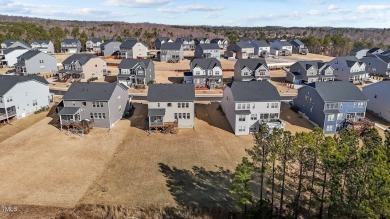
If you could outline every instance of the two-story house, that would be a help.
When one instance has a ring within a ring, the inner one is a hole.
[[[390,75],[390,58],[389,56],[379,55],[369,55],[371,56],[366,56],[360,59],[360,61],[364,62],[366,67],[365,71],[366,70],[369,74],[375,75],[379,75],[385,77],[389,77]]]
[[[31,46],[25,42],[21,40],[5,40],[1,42],[0,46],[1,50],[3,50],[12,48],[21,47],[27,49],[31,49]]]
[[[126,40],[119,46],[120,50],[119,54],[119,58],[131,58],[135,59],[140,58],[146,58],[148,55],[148,47],[143,44],[144,43],[139,42],[135,39],[130,39]]]
[[[81,52],[82,48],[82,46],[80,40],[76,39],[64,39],[61,43],[61,53],[69,53],[71,54]]]
[[[112,40],[108,40],[101,44],[101,55],[106,56],[119,55],[120,47],[120,45],[123,43],[118,41]]]
[[[230,45],[227,47],[227,51],[225,53],[225,57],[231,57],[232,55],[237,59],[244,59],[253,58],[255,54],[254,53],[254,47],[248,42],[237,42],[234,44]]]
[[[27,49],[22,47],[13,47],[15,48],[10,48],[2,50],[2,55],[0,55],[0,66],[3,67],[13,67],[17,62],[17,58],[24,53],[30,50]]]
[[[226,116],[232,128],[235,135],[247,135],[252,132],[257,132],[262,123],[266,123],[271,128],[284,128],[284,124],[280,119],[281,98],[275,86],[274,86],[268,81],[233,81],[225,86],[223,92],[223,97],[221,103],[222,109]]]
[[[19,118],[24,117],[37,111],[45,107],[48,107],[51,102],[52,102],[53,98],[49,91],[48,83],[43,77],[37,76],[27,76],[5,75],[0,75],[0,121],[8,121],[12,118]]]
[[[196,88],[207,88],[212,90],[224,87],[223,86],[223,81],[222,66],[219,60],[215,58],[194,58],[190,64],[190,74],[186,72],[184,78],[185,83],[194,84]]]
[[[368,50],[369,51],[367,48],[361,47],[357,47],[353,49],[352,49],[350,53],[349,52],[349,56],[354,56],[359,59],[360,59],[367,55]]]
[[[135,86],[136,85],[146,85],[155,80],[155,72],[154,63],[149,59],[133,59],[127,58],[129,59],[123,59],[120,63],[118,67],[119,69],[119,73],[117,76],[117,81],[118,83],[122,83],[131,88]]]
[[[381,48],[377,47],[373,47],[375,48],[371,48],[371,49],[367,51],[367,55],[376,55],[380,54],[384,52]]]
[[[304,114],[313,122],[323,129],[325,134],[333,134],[347,126],[347,124],[364,121],[367,104],[367,98],[358,87],[347,81],[334,81],[330,82],[315,82],[303,87],[298,90],[298,96],[293,100],[293,104],[300,112]]]
[[[175,42],[179,43],[183,46],[183,50],[194,50],[196,45],[195,46],[195,42],[194,40],[187,37],[181,37],[177,38]]]
[[[275,40],[270,42],[271,52],[271,54],[279,56],[287,56],[292,54],[292,46],[288,41],[284,40]]]
[[[292,46],[292,53],[297,54],[301,54],[305,55],[310,52],[309,51],[308,49],[303,42],[298,39],[293,39],[295,40],[290,41],[290,43]]]
[[[195,46],[202,44],[206,44],[210,43],[210,40],[204,37],[196,37],[192,40],[194,40]]]
[[[270,77],[269,68],[267,64],[265,59],[261,58],[258,58],[254,59],[238,59],[235,64],[234,69],[234,80],[237,81],[244,81],[263,80],[270,80]]]
[[[290,66],[290,70],[286,72],[286,81],[296,84],[303,84],[310,83],[318,81],[334,81],[335,77],[334,74],[334,70],[331,66],[326,63],[322,61],[299,61]]]
[[[93,52],[97,54],[100,54],[101,52],[101,44],[105,42],[102,39],[98,38],[91,38],[86,41],[86,50],[89,52]]]
[[[334,69],[334,73],[335,75],[337,80],[348,81],[354,83],[360,83],[365,81],[369,78],[369,74],[366,70],[366,64],[358,59],[354,56],[346,56],[342,57],[337,57],[327,63]]]
[[[382,118],[389,122],[390,122],[390,103],[389,99],[390,89],[390,80],[385,80],[378,82],[364,87],[362,91],[368,99],[368,104],[367,109]]]
[[[262,40],[256,41],[258,40],[253,40],[255,41],[250,41],[250,43],[254,48],[254,52],[255,56],[261,57],[263,58],[267,58],[269,56],[270,52],[270,46],[266,41]]]
[[[194,57],[199,58],[215,58],[219,60],[220,60],[220,46],[219,48],[218,44],[213,43],[210,43],[208,44],[200,44],[196,46],[194,54]]]
[[[61,129],[71,124],[77,124],[84,120],[91,122],[93,127],[112,128],[116,122],[122,118],[129,108],[129,100],[128,89],[125,85],[116,83],[92,82],[88,83],[84,82],[78,82],[71,85],[64,95],[62,101],[57,108],[60,119],[60,123]]]
[[[194,110],[195,92],[193,84],[153,84],[149,86],[147,99],[148,103],[148,108],[149,130],[159,130],[164,131],[170,127],[187,128],[194,128],[194,120],[195,114]]]
[[[17,74],[24,75],[38,74],[45,73],[56,73],[58,72],[57,61],[55,57],[46,53],[38,51],[39,50],[29,50],[21,55],[17,58],[17,62],[15,65],[15,70]]]
[[[226,50],[229,44],[228,45],[228,41],[227,39],[219,38],[215,38],[211,40],[210,39],[210,43],[214,43],[219,44],[217,45],[221,48],[219,49],[223,49]]]
[[[63,69],[59,70],[59,79],[65,81],[70,79],[78,81],[85,82],[90,79],[97,78],[101,78],[107,74],[107,64],[104,60],[97,56],[92,54],[86,54],[80,53],[82,54],[75,54],[69,57],[62,62]]]
[[[161,62],[171,62],[171,61],[175,62],[179,62],[183,60],[184,58],[183,44],[177,43],[178,42],[170,43],[169,42],[161,45],[161,49],[157,54],[157,59]]]
[[[54,47],[54,45],[52,41],[50,40],[36,40],[31,43],[31,47],[33,50],[37,50],[46,53],[53,53],[55,52]]]
[[[173,42],[173,40],[172,40],[168,37],[157,37],[154,43],[155,47],[156,50],[160,50],[161,49],[161,45],[168,42]]]

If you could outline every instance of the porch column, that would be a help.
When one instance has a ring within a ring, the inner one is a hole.
[[[4,99],[3,100],[5,108],[6,117],[7,119],[7,123],[9,123],[8,112],[7,106],[6,105],[6,101],[4,97],[3,96]]]
[[[62,118],[60,114],[60,129],[62,132]]]

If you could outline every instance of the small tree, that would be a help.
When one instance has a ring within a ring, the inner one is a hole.
[[[233,186],[230,191],[233,194],[237,197],[238,201],[238,206],[242,212],[242,208],[244,208],[244,214],[248,213],[247,212],[247,205],[252,204],[252,195],[249,186],[249,182],[251,181],[253,172],[254,170],[253,163],[249,162],[248,158],[244,157],[241,162],[236,168],[236,170],[233,176],[233,180],[232,182]]]

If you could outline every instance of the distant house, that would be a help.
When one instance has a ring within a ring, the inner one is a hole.
[[[202,44],[209,44],[210,42],[210,40],[206,38],[202,37],[197,37],[193,39],[195,44],[195,46]]]
[[[57,61],[55,57],[46,53],[39,51],[35,50],[31,50],[24,53],[17,58],[17,62],[15,65],[15,69],[17,74],[26,75],[36,74],[47,73],[56,73],[58,72]]]
[[[21,40],[3,40],[5,41],[1,42],[0,47],[1,45],[1,50],[9,49],[12,48],[21,47],[27,49],[31,49],[31,46],[25,42]]]
[[[0,56],[0,66],[3,67],[13,67],[17,62],[17,58],[24,53],[25,53],[30,50],[23,47],[13,47],[15,48],[10,48],[2,50],[2,54]]]
[[[367,51],[367,55],[376,55],[380,54],[384,52],[381,48],[375,47]]]
[[[179,62],[183,60],[184,58],[184,53],[182,44],[175,42],[173,43],[165,43],[161,45],[161,49],[160,50],[157,54],[157,59],[161,62],[171,62],[171,61],[175,62]]]
[[[299,39],[295,39],[291,41],[290,42],[291,46],[292,44],[292,53],[297,54],[302,54],[307,55],[305,54],[309,53],[309,50],[308,49],[303,42],[302,43]]]
[[[101,45],[104,41],[102,39],[98,38],[91,38],[86,41],[86,51],[91,52],[95,52],[96,54],[100,54],[101,52]]]
[[[55,52],[54,47],[54,45],[52,41],[50,40],[36,40],[31,43],[31,47],[33,50],[37,50],[46,53],[53,53]]]
[[[165,130],[171,127],[186,128],[194,128],[194,121],[195,115],[194,108],[195,94],[194,85],[190,84],[153,84],[149,86],[147,99],[148,103],[148,108],[149,130]]]
[[[270,52],[270,46],[266,41],[262,40],[258,41],[251,41],[250,43],[254,48],[254,55],[259,57],[266,58],[269,56]]]
[[[69,57],[62,62],[63,69],[59,70],[59,80],[66,80],[70,79],[83,82],[87,81],[93,78],[101,78],[107,74],[107,63],[102,59],[95,55],[91,54],[79,54],[75,54]]]
[[[210,43],[214,43],[219,44],[217,45],[221,48],[219,49],[227,49],[227,47],[229,44],[228,45],[228,40],[226,39],[219,38],[215,38],[211,40]]]
[[[108,40],[101,44],[101,55],[106,56],[118,55],[119,54],[120,46],[123,43],[121,42],[112,40]]]
[[[378,75],[386,77],[389,77],[390,73],[390,58],[389,56],[379,55],[372,55],[361,58],[361,61],[365,63],[366,68],[365,70],[369,73],[373,75]]]
[[[365,81],[369,78],[369,74],[366,70],[366,66],[364,62],[361,61],[354,56],[345,56],[343,57],[337,57],[332,60],[328,63],[334,70],[334,74],[335,74],[337,80],[348,81],[354,83],[361,83]]]
[[[61,43],[61,53],[72,53],[70,54],[81,52],[82,47],[81,42],[77,39],[64,39]]]
[[[241,81],[233,81],[225,86],[223,92],[223,97],[221,103],[222,109],[226,116],[232,128],[235,135],[247,135],[253,132],[258,132],[259,128],[262,123],[266,123],[271,128],[284,128],[284,124],[280,119],[281,98],[275,86],[273,86],[269,81],[249,81],[245,82]]]
[[[368,99],[368,104],[367,109],[382,118],[390,122],[390,103],[389,99],[390,89],[390,80],[385,80],[380,82],[369,85],[363,88],[363,92]]]
[[[127,58],[129,59],[123,59],[120,63],[118,67],[119,69],[119,74],[117,75],[117,79],[118,83],[122,83],[131,88],[135,86],[136,85],[146,85],[150,82],[155,80],[155,72],[154,63],[149,59],[133,59]]]
[[[230,45],[227,48],[227,55],[230,51],[233,52],[234,52],[236,60],[237,59],[244,59],[253,58],[255,54],[254,53],[254,47],[248,42],[237,42],[237,43]]]
[[[144,44],[133,39],[127,39],[129,40],[125,40],[120,46],[119,58],[131,58],[135,59],[140,58],[146,58],[148,55],[148,51],[149,53],[148,47],[144,45]]]
[[[293,104],[298,110],[304,114],[313,122],[323,129],[325,134],[333,134],[345,127],[364,121],[367,103],[367,99],[360,89],[347,81],[333,81],[331,82],[315,82],[303,87],[298,90],[298,96],[294,99]]]
[[[219,60],[220,58],[220,46],[219,48],[218,44],[213,43],[210,43],[208,44],[201,44],[197,45],[194,53],[194,57],[199,58],[215,58]]]
[[[334,70],[331,66],[326,63],[322,61],[298,61],[292,65],[286,75],[286,81],[296,84],[303,84],[310,83],[318,81],[334,81],[335,79]]]
[[[194,84],[196,88],[208,88],[212,90],[219,88],[222,88],[223,84],[223,79],[222,66],[219,60],[215,58],[194,58],[190,64],[190,72],[186,72],[184,78],[185,83]]]
[[[163,43],[172,42],[174,41],[172,40],[168,37],[159,37],[157,38],[156,39],[154,43],[155,47],[155,49],[160,50],[161,48],[161,46]]]
[[[263,80],[270,80],[270,77],[269,68],[264,58],[258,58],[256,59],[240,59],[236,61],[234,68],[234,80],[237,81],[244,81]]]
[[[177,38],[175,42],[179,43],[183,46],[183,50],[194,50],[196,45],[195,46],[195,41],[192,39],[185,37],[181,37]]]
[[[368,51],[369,51],[369,50],[363,47],[357,47],[353,49],[352,49],[350,53],[349,52],[349,56],[354,56],[359,59],[360,59],[366,56]]]
[[[18,118],[24,117],[37,111],[45,107],[49,106],[53,99],[49,91],[48,82],[43,78],[39,76],[32,76],[0,75],[0,121],[8,120],[15,117]]]
[[[72,84],[63,96],[63,100],[57,107],[61,128],[65,127],[71,124],[78,124],[85,120],[92,123],[92,127],[112,128],[116,122],[122,118],[125,112],[127,112],[129,107],[129,101],[128,88],[122,84],[95,82],[87,83],[78,82]]]
[[[282,56],[287,56],[292,54],[292,46],[288,41],[284,40],[275,40],[270,43],[271,50],[271,54],[273,55]]]

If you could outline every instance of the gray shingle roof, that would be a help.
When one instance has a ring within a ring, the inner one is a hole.
[[[179,102],[181,101],[186,102],[190,102],[195,100],[195,89],[193,84],[153,84],[149,86],[147,100],[150,102]]]
[[[118,67],[120,69],[132,69],[133,67],[139,63],[142,67],[146,69],[152,61],[153,60],[147,59],[137,59],[125,58],[127,59],[122,59]]]
[[[86,82],[80,82],[76,83],[72,83],[72,84],[64,95],[62,100],[75,100],[98,101],[108,101],[111,97],[116,87],[116,86],[120,86],[116,83],[91,82],[90,83]]]
[[[224,41],[224,39],[222,38],[215,38],[211,40],[210,43],[218,43],[218,41]]]
[[[237,42],[236,45],[241,48],[255,48],[248,42]]]
[[[65,39],[60,43],[63,44],[72,44],[74,43],[77,44],[81,42],[77,39]]]
[[[114,42],[120,44],[121,44],[121,42],[111,39],[112,40],[108,40],[101,44],[101,46],[104,46],[110,43]]]
[[[8,75],[0,75],[0,94],[1,96],[8,92],[8,91],[18,83],[27,81],[34,80],[41,83],[45,84],[49,84],[43,77],[31,75],[32,76],[26,76]]]
[[[99,38],[90,38],[86,41],[92,41],[90,42],[95,43],[101,42],[103,41]]]
[[[161,50],[180,50],[182,46],[182,44],[175,42],[168,42],[161,45]]]
[[[220,61],[215,58],[195,58],[191,61],[191,65],[194,69],[194,67],[198,66],[203,69],[212,69],[217,66],[221,67],[221,65]]]
[[[171,39],[168,37],[164,37],[160,36],[162,37],[157,37],[156,41],[157,40],[159,40],[161,42],[162,41],[166,41],[166,42]]]
[[[244,101],[254,102],[269,101],[279,101],[281,98],[275,86],[273,86],[270,82],[266,81],[233,81],[226,85],[230,88],[235,101],[243,102]]]
[[[242,69],[246,67],[253,71],[257,69],[258,68],[263,65],[264,66],[268,69],[269,69],[265,59],[263,58],[258,58],[254,59],[238,59],[237,62],[238,65],[241,66]]]
[[[211,44],[199,44],[198,46],[202,48],[204,50],[220,50],[220,48],[218,44],[214,43],[209,43]]]
[[[366,53],[373,53],[379,51],[377,50],[381,50],[381,48],[377,47],[375,47],[371,49]]]
[[[290,44],[301,46],[305,46],[303,45],[305,44],[298,39],[295,39],[291,41]]]
[[[360,46],[358,47],[354,47],[356,48],[352,49],[350,53],[353,54],[351,53],[356,53],[363,50],[367,50],[368,52],[368,49],[364,47]]]
[[[148,109],[148,117],[153,116],[165,116],[165,109]]]
[[[375,56],[381,60],[386,63],[390,63],[390,57],[388,56],[381,55],[377,55]]]
[[[10,46],[16,42],[18,42],[24,45],[29,48],[32,46],[30,45],[25,42],[21,40],[4,40],[2,43],[6,44],[7,48],[8,47]]]
[[[40,51],[36,50],[30,50],[26,52],[19,56],[19,58],[21,58],[25,60],[28,60],[33,57],[41,53]]]
[[[19,46],[16,47],[3,50],[3,54],[5,54],[5,55],[10,53],[16,50],[26,50],[26,48]]]
[[[120,49],[125,50],[131,50],[138,41],[134,39],[127,39],[129,40],[125,40],[120,46]]]
[[[343,61],[348,65],[346,66],[351,67],[355,64],[357,63],[355,62],[359,62],[359,64],[363,64],[362,63],[357,57],[353,56],[344,56],[340,57],[337,57],[342,61]]]
[[[262,40],[258,41],[251,41],[250,44],[255,47],[270,47],[270,46],[266,41]]]
[[[288,41],[280,40],[279,43],[283,46],[292,46]]]
[[[83,53],[79,53],[81,54],[74,54],[70,56],[62,62],[63,65],[68,64],[70,64],[74,61],[78,60],[79,61],[81,65],[83,65],[89,61],[89,60],[93,58],[97,58],[98,56],[91,54]]]
[[[58,113],[58,115],[74,115],[81,109],[78,107],[63,107]]]
[[[48,40],[36,40],[31,43],[36,43],[40,45],[44,43],[47,44],[48,44],[52,41]]]
[[[318,93],[324,101],[357,101],[361,100],[362,101],[366,101],[367,99],[360,89],[351,83],[346,81],[333,81],[331,82],[316,82],[308,84],[308,86],[313,87]]]
[[[314,66],[317,70],[321,69],[325,64],[326,66],[326,63],[322,61],[318,60],[319,61],[312,60],[314,61],[298,61],[297,63],[301,65],[305,70],[307,70],[311,67]]]

